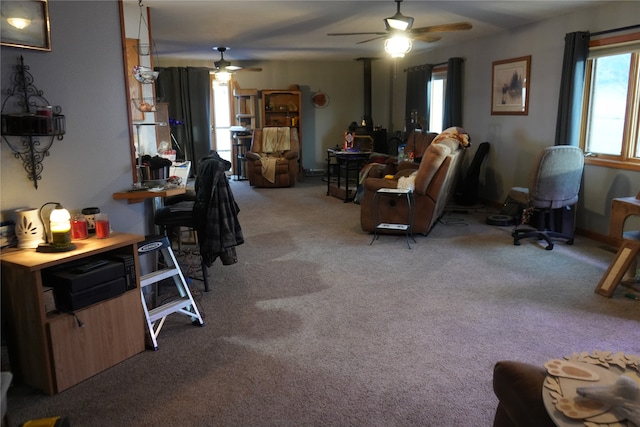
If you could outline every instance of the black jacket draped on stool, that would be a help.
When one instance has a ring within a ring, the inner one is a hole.
[[[196,198],[193,209],[194,222],[199,242],[202,259],[209,268],[219,256],[224,265],[229,265],[237,262],[235,247],[244,242],[243,234],[237,216],[239,208],[234,198],[225,172],[231,168],[231,163],[221,158],[215,151],[200,160],[195,184]]]

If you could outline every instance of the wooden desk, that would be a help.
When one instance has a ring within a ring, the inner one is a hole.
[[[625,220],[630,216],[634,215],[636,216],[640,216],[640,194],[635,197],[617,198],[612,200],[609,233],[610,237],[614,238],[618,244],[619,244],[624,237],[623,233]]]
[[[624,224],[627,218],[632,215],[640,216],[640,192],[636,197],[618,198],[612,200],[609,234],[616,242],[619,247],[616,256],[601,279],[594,292],[610,298],[619,284],[622,284],[636,291],[640,290],[635,288],[632,282],[636,275],[637,259],[640,254],[640,239],[637,235],[640,233],[624,233]],[[628,281],[623,281],[626,275]]]
[[[5,249],[0,255],[2,271],[2,320],[8,334],[12,369],[14,374],[28,384],[50,394],[62,391],[144,350],[145,346],[145,320],[139,288],[139,267],[137,243],[145,239],[141,236],[116,232],[106,239],[91,238],[75,242],[77,249],[60,253],[41,253],[31,249]],[[46,312],[43,286],[47,285],[43,273],[48,268],[100,254],[125,254],[133,256],[136,273],[136,288],[114,297],[75,311],[75,317],[68,313]]]
[[[113,193],[113,199],[120,200],[127,200],[129,204],[142,202],[147,199],[160,198],[184,194],[186,193],[186,189],[184,186],[179,188],[166,189],[159,191],[139,190],[135,190]]]
[[[155,225],[154,219],[157,210],[163,206],[163,199],[170,196],[174,196],[184,194],[186,193],[186,187],[181,187],[177,188],[165,189],[159,191],[139,190],[135,190],[113,193],[112,198],[118,200],[127,200],[129,204],[138,203],[151,199],[152,201],[151,210],[147,215],[147,234],[160,234],[160,230]]]

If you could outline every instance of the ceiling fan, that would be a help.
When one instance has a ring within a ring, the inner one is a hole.
[[[224,53],[230,48],[226,47],[213,47],[213,49],[219,51],[221,56],[219,61],[214,61],[214,73],[221,72],[233,73],[239,71],[262,71],[262,68],[256,67],[250,68],[246,68],[238,66],[233,65],[228,61],[224,59]]]
[[[389,37],[397,34],[401,34],[414,39],[426,42],[434,42],[439,40],[443,37],[433,34],[434,33],[467,30],[471,29],[472,25],[467,22],[462,22],[449,24],[445,24],[416,28],[412,28],[414,18],[402,15],[400,11],[400,3],[404,0],[394,0],[397,4],[397,11],[394,16],[384,19],[385,25],[385,31],[375,32],[332,33],[326,35],[331,36],[366,35],[375,35],[375,37],[365,40],[357,42],[357,44],[365,43],[382,38]]]

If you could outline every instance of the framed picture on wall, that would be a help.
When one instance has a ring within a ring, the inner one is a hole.
[[[50,30],[50,25],[48,5],[48,0],[37,0],[7,1],[3,0],[0,4],[1,15],[0,44],[8,46],[45,51],[51,51]]]
[[[491,115],[528,115],[531,55],[516,58],[492,62],[492,80]]]

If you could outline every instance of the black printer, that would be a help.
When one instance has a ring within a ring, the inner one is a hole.
[[[136,287],[132,256],[124,255],[106,258],[94,257],[43,270],[43,285],[53,288],[55,303],[58,310],[65,312],[77,310],[98,302],[117,296],[132,288]]]

